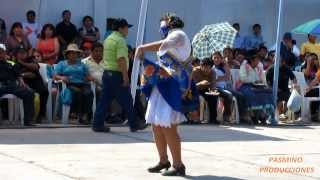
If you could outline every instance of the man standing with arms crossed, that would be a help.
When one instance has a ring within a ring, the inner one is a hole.
[[[128,121],[130,128],[130,132],[135,132],[139,130],[143,130],[145,126],[140,124],[136,119],[136,118],[133,106],[133,100],[130,92],[128,72],[129,63],[128,54],[128,49],[127,44],[125,39],[128,35],[128,29],[133,26],[124,19],[116,19],[113,25],[113,31],[111,35],[104,41],[104,53],[103,58],[105,71],[104,71],[102,79],[103,83],[103,87],[102,94],[99,101],[94,117],[93,125],[92,129],[96,132],[109,132],[110,128],[104,126],[104,121],[108,112],[106,110],[111,108],[109,108],[113,99],[116,99],[125,110],[128,115]]]

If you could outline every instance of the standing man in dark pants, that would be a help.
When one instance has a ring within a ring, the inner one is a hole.
[[[116,19],[113,25],[113,32],[104,42],[104,56],[103,58],[105,71],[104,71],[102,79],[103,83],[103,87],[102,94],[99,101],[94,118],[93,125],[93,131],[98,132],[109,132],[110,128],[104,126],[104,121],[108,112],[106,112],[109,108],[113,99],[116,99],[127,113],[128,115],[128,122],[130,127],[130,131],[133,132],[144,129],[146,127],[140,125],[135,119],[135,114],[133,106],[133,102],[129,85],[128,66],[129,68],[128,49],[125,37],[127,37],[129,28],[132,27],[125,19]]]
[[[23,80],[20,72],[20,68],[16,65],[12,65],[15,63],[11,63],[6,60],[6,48],[4,44],[0,44],[0,97],[6,94],[12,94],[23,100],[24,116],[24,125],[27,126],[33,125],[31,123],[34,113],[34,93],[31,89],[26,86]]]

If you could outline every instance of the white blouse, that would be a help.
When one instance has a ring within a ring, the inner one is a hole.
[[[186,34],[186,33],[179,29],[173,29],[175,30],[171,30],[168,35],[163,41],[161,47],[160,47],[158,52],[158,56],[162,56],[168,52],[169,52],[174,56],[176,57],[178,61],[182,62],[186,61],[189,57],[191,53],[191,44],[190,40]]]
[[[160,93],[156,86],[152,91],[151,95],[149,99],[145,118],[147,123],[155,125],[162,127],[171,127],[172,124],[178,124],[187,120],[185,115],[172,109],[171,107],[165,100]],[[178,61],[182,62],[186,61],[189,57],[191,52],[191,44],[189,38],[182,30],[176,29],[169,32],[169,34],[166,39],[164,39],[160,48],[156,55],[161,56],[167,53],[173,54]]]

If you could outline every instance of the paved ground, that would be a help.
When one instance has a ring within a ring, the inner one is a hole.
[[[0,180],[33,180],[37,179],[48,180],[71,180],[75,179],[90,180],[96,179],[111,180],[142,180],[175,179],[218,180],[224,179],[228,180],[241,179],[288,179],[292,180],[309,179],[320,179],[320,126],[298,127],[280,127],[274,128],[258,127],[184,126],[180,127],[183,139],[183,156],[187,169],[188,176],[184,178],[164,178],[159,174],[150,174],[146,172],[146,168],[157,163],[157,156],[150,129],[136,134],[129,133],[127,128],[114,128],[112,134],[97,134],[92,132],[87,128],[41,129],[30,129],[10,130],[0,129]],[[281,170],[289,173],[278,172],[280,167],[286,167]],[[290,173],[293,169],[297,173]],[[292,158],[285,162],[287,157]],[[305,171],[299,173],[296,171]]]

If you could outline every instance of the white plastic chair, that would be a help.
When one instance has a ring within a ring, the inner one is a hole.
[[[53,83],[52,79],[49,78],[47,73],[48,73],[47,69],[48,65],[43,63],[39,63],[40,68],[39,71],[42,78],[45,84],[47,84],[48,93],[48,98],[46,108],[46,113],[48,121],[51,124],[53,120],[53,110],[52,105],[53,101],[52,94],[52,83]]]
[[[10,94],[7,94],[0,97],[0,99],[8,99],[8,103],[9,117],[9,121],[14,122],[12,121],[18,122],[20,117],[20,120],[21,126],[24,126],[24,116],[23,101],[19,98],[14,95]]]
[[[308,86],[304,76],[304,73],[302,72],[297,72],[295,71],[293,72],[297,80],[298,86],[300,87],[300,91],[301,95],[303,98],[301,110],[301,116],[304,121],[309,122],[310,122],[311,118],[310,105],[311,102],[320,101],[320,94],[319,95],[318,97],[305,97],[306,91],[306,89]],[[314,87],[314,89],[318,88],[320,93],[320,91],[320,86],[316,87]]]

